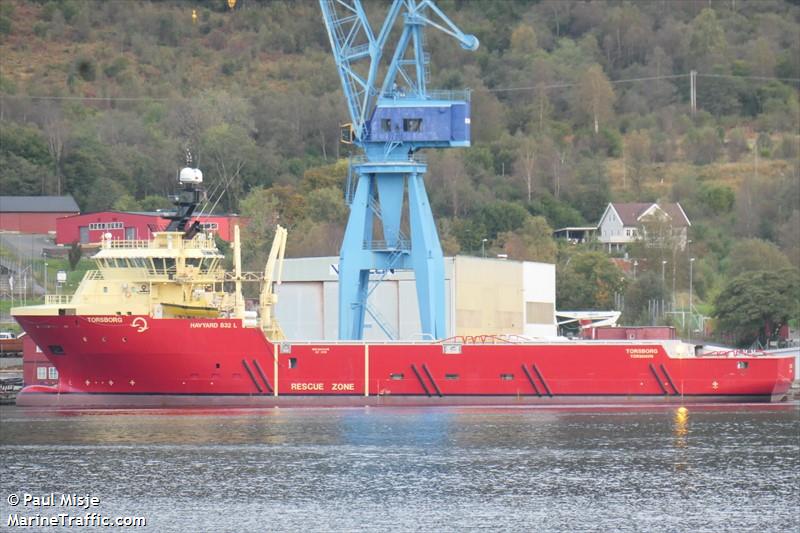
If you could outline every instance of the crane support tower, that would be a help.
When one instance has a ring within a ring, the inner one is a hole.
[[[360,0],[319,0],[350,116],[351,122],[342,127],[342,141],[361,147],[363,155],[351,161],[345,193],[350,212],[339,258],[339,338],[345,340],[362,339],[366,312],[389,338],[396,338],[397,334],[369,302],[369,297],[388,273],[397,270],[413,270],[415,274],[422,335],[439,340],[446,337],[443,255],[423,179],[428,165],[417,153],[422,148],[466,147],[470,145],[470,108],[468,91],[431,91],[427,88],[429,56],[424,50],[424,27],[431,26],[455,38],[464,49],[477,50],[479,43],[476,37],[464,33],[430,0],[393,0],[379,32],[374,33]],[[389,61],[382,61],[390,34],[399,33]],[[405,235],[405,220],[410,234]]]

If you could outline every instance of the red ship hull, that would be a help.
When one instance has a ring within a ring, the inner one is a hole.
[[[571,342],[517,344],[371,343],[271,343],[258,328],[245,328],[235,319],[161,319],[126,316],[17,316],[18,321],[59,371],[58,386],[27,386],[17,397],[18,406],[108,407],[235,406],[482,405],[549,404],[557,403],[606,404],[630,401],[667,403],[780,401],[786,397],[794,375],[793,357],[670,357],[667,342]]]

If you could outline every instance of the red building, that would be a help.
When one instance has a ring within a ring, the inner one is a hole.
[[[83,244],[100,242],[104,233],[111,233],[112,239],[143,240],[151,239],[154,232],[163,231],[169,222],[161,213],[142,213],[107,211],[73,215],[58,219],[56,225],[56,243],[66,245],[76,241]],[[247,221],[237,215],[219,215],[217,216],[203,216],[198,219],[205,229],[214,233],[227,242],[233,241],[234,225],[243,226]]]
[[[58,381],[58,371],[47,358],[42,351],[29,336],[24,333],[21,336],[23,343],[23,381],[25,385],[55,385]]]
[[[77,214],[81,211],[72,196],[0,196],[0,231],[13,231],[31,234],[44,234],[49,232],[56,231],[57,219],[61,217]]]

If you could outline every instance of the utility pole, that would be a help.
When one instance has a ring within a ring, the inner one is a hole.
[[[690,91],[691,113],[693,117],[696,113],[696,76],[697,72],[694,70],[690,70]]]

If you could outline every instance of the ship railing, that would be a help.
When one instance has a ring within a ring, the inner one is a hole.
[[[241,272],[241,281],[250,282],[259,282],[264,280],[264,276],[263,272]],[[234,272],[229,272],[225,271],[223,277],[224,281],[236,281],[236,276]]]
[[[137,248],[147,248],[152,246],[151,241],[139,239],[134,240],[124,239],[105,239],[102,244],[103,248],[118,249],[126,248],[124,249]]]
[[[429,100],[462,101],[470,101],[471,97],[471,90],[428,90],[426,93],[425,98]],[[387,100],[394,100],[406,98],[405,92],[401,90],[392,89],[385,92],[381,93],[381,98],[387,101],[381,103],[388,106],[391,105]]]
[[[45,296],[45,304],[52,305],[56,305],[71,304],[73,297],[73,295],[59,294],[54,295],[50,294]]]
[[[403,153],[394,157],[390,157],[380,162],[389,164],[394,163],[404,163],[406,162],[422,164],[427,164],[428,160],[427,155],[420,153],[413,153],[409,155],[407,152],[403,152]],[[369,160],[365,155],[354,155],[350,157],[349,162],[351,168],[358,165],[371,164],[377,164],[378,162]]]
[[[411,243],[410,240],[404,239],[398,239],[391,243],[386,240],[365,240],[363,243],[364,249],[376,251],[391,251],[395,250],[404,251],[410,251],[411,247]]]
[[[108,239],[103,241],[102,247],[106,249],[141,249],[157,247],[158,248],[164,248],[163,243],[159,244],[154,243],[154,241],[138,239],[134,240],[126,239]],[[201,239],[195,238],[195,239],[183,241],[181,245],[175,245],[175,248],[210,250],[216,250],[217,248],[213,239]]]
[[[91,281],[102,280],[105,278],[100,270],[89,270],[85,273],[84,280]]]
[[[216,250],[217,248],[214,239],[200,239],[196,238],[191,240],[187,240],[183,242],[183,248],[188,249]]]
[[[534,339],[519,335],[491,334],[478,334],[476,335],[458,335],[436,342],[444,344],[520,344],[531,343]]]

